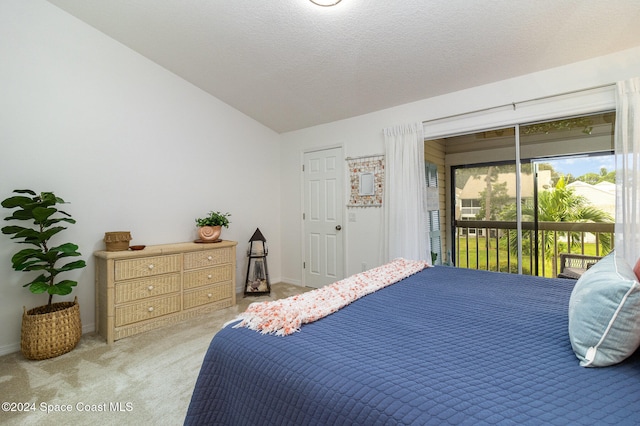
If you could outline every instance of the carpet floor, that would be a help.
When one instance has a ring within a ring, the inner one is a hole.
[[[0,357],[0,398],[3,405],[0,414],[0,423],[11,425],[34,425],[49,424],[82,425],[98,424],[103,425],[182,425],[203,359],[212,337],[227,322],[232,320],[252,302],[278,299],[301,293],[310,289],[294,285],[279,283],[272,285],[271,295],[248,297],[237,296],[237,305],[194,319],[120,340],[108,346],[103,338],[94,333],[84,335],[74,351],[49,360],[33,361],[25,359],[20,352]]]

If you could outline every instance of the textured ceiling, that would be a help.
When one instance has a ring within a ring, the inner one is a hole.
[[[640,45],[640,0],[543,0],[530,1],[498,0],[345,0],[331,8],[319,7],[306,0],[48,0],[64,10],[274,130],[284,132],[351,117],[459,90],[611,53]]]

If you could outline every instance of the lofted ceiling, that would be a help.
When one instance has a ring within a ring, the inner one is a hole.
[[[335,7],[319,7],[306,0],[47,0],[55,5],[279,133],[339,120],[439,95],[600,56],[640,45],[640,2],[636,0],[539,0],[533,1],[489,0],[343,0]]]

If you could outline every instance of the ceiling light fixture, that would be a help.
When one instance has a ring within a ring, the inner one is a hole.
[[[319,6],[326,7],[337,5],[342,0],[309,0],[313,3]]]

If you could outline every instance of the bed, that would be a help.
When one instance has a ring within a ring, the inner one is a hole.
[[[302,327],[300,331],[287,336],[263,334],[244,328],[225,327],[215,335],[205,356],[184,424],[257,425],[286,425],[505,424],[640,424],[640,357],[637,352],[611,367],[585,368],[580,366],[568,335],[568,307],[575,280],[541,278],[439,266],[431,267],[357,300],[334,313]]]

